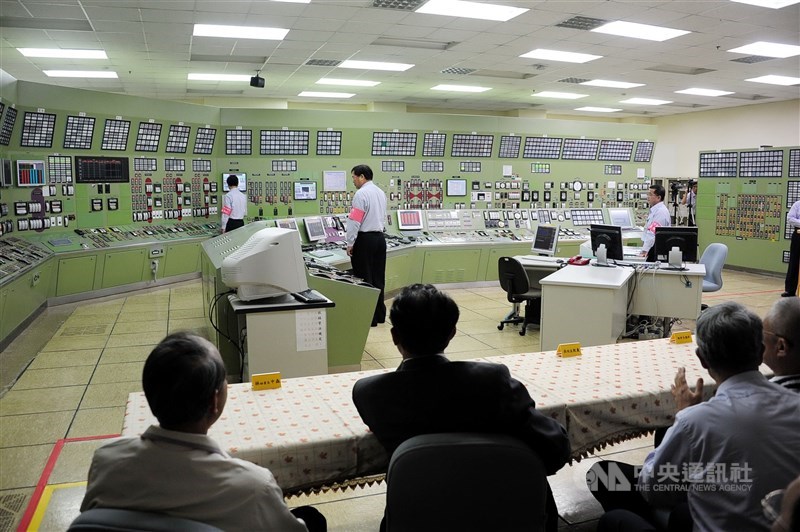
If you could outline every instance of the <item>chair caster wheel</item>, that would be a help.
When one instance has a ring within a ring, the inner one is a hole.
[[[519,332],[520,337],[521,336],[525,336],[526,332],[524,329]]]
[[[502,324],[501,324],[497,326],[497,329],[501,331],[504,329],[504,325]]]

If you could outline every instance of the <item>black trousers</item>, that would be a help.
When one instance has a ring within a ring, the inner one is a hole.
[[[798,287],[798,273],[800,270],[800,229],[795,228],[792,234],[790,249],[790,254],[789,263],[785,280],[785,292],[795,295]]]
[[[351,262],[353,269],[353,274],[381,291],[380,292],[372,320],[373,325],[385,322],[386,318],[386,308],[384,302],[385,274],[386,264],[386,242],[383,232],[359,232],[352,251]]]
[[[226,224],[225,231],[226,233],[242,227],[244,226],[244,221],[241,219],[235,219],[229,218]]]

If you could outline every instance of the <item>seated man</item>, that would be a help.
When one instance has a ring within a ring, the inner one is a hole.
[[[764,362],[773,370],[774,374],[772,381],[796,392],[800,393],[800,298],[782,298],[775,303],[767,314],[763,321],[764,331]]]
[[[469,432],[500,433],[516,437],[531,447],[540,457],[548,474],[553,474],[565,464],[570,455],[570,446],[565,430],[558,422],[536,411],[534,402],[525,387],[511,376],[507,367],[499,364],[462,361],[450,362],[443,353],[455,333],[460,310],[452,299],[431,285],[416,284],[404,288],[394,300],[390,313],[392,339],[404,359],[395,372],[366,377],[356,382],[353,391],[353,400],[363,420],[390,454],[404,441],[416,435],[446,432]],[[548,526],[557,524],[558,517],[551,492],[548,501]]]
[[[703,379],[698,379],[694,393],[688,386],[683,367],[678,371],[672,390],[678,409],[673,426],[669,428],[659,446],[649,454],[639,473],[637,491],[614,491],[620,484],[603,487],[596,479],[611,478],[613,473],[632,471],[632,466],[607,462],[595,464],[586,476],[598,499],[606,510],[623,507],[649,519],[648,506],[671,509],[688,503],[694,530],[707,531],[734,530],[765,530],[768,526],[759,501],[768,493],[787,485],[800,471],[800,396],[794,392],[770,382],[758,370],[764,350],[761,319],[738,303],[729,302],[707,309],[697,320],[697,357],[718,385],[716,396],[702,403]]]
[[[160,426],[152,426],[140,437],[118,439],[96,450],[90,468],[86,493],[80,511],[95,508],[115,508],[160,513],[206,523],[224,530],[261,530],[306,531],[306,526],[286,507],[282,492],[270,471],[252,463],[229,456],[206,433],[221,415],[227,399],[226,369],[218,351],[209,341],[189,333],[175,333],[168,336],[157,345],[146,360],[143,372],[143,387],[148,403]],[[305,507],[299,511],[313,516],[311,526],[325,530],[324,517],[313,508]]]

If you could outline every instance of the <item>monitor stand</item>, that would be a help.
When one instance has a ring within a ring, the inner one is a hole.
[[[605,244],[600,244],[595,252],[596,257],[596,261],[592,263],[593,266],[602,267],[616,267],[616,265],[608,263],[607,258],[607,252]]]

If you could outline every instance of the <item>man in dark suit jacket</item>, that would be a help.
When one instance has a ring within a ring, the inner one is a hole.
[[[353,400],[363,420],[390,454],[405,440],[420,434],[448,432],[468,432],[501,433],[519,438],[538,454],[548,474],[553,474],[566,463],[570,455],[570,444],[565,430],[558,422],[536,411],[534,402],[524,385],[511,377],[507,367],[500,364],[463,361],[449,361],[444,355],[444,351],[455,334],[459,313],[458,307],[452,299],[431,285],[416,284],[404,288],[394,300],[390,313],[392,338],[404,360],[395,372],[363,378],[356,383],[353,390]],[[555,530],[558,518],[552,494],[548,493],[548,530]]]

